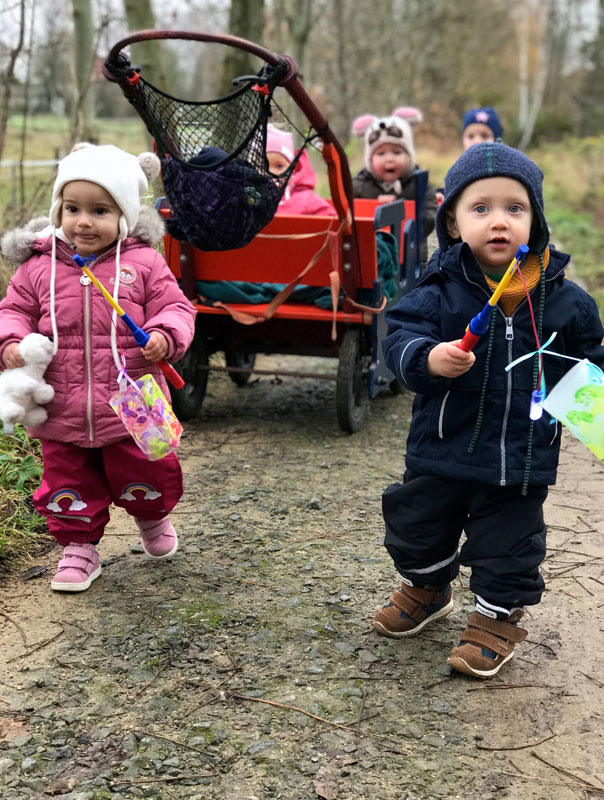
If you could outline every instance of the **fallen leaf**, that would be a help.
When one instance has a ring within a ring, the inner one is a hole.
[[[56,795],[67,794],[73,789],[76,784],[76,779],[73,777],[68,778],[64,777],[60,777],[51,783],[45,791],[45,794],[52,795]]]
[[[0,742],[5,741],[11,742],[16,737],[20,736],[28,730],[25,722],[11,719],[0,719]]]
[[[335,762],[339,768],[358,763],[358,759],[353,757],[347,756],[340,756],[335,759]]]
[[[313,786],[318,796],[324,800],[337,800],[339,789],[337,775],[326,767],[321,767],[313,781]]]
[[[46,566],[37,565],[29,568],[25,571],[22,575],[23,580],[29,580],[39,578],[45,575],[49,571],[50,567]]]

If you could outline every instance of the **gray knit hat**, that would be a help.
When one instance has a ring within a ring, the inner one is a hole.
[[[458,242],[447,233],[446,220],[447,212],[452,209],[455,200],[468,185],[476,181],[491,177],[507,177],[517,180],[525,186],[529,195],[534,216],[529,245],[531,252],[539,254],[545,250],[549,240],[549,230],[545,219],[542,189],[543,174],[540,168],[523,153],[500,142],[477,143],[462,154],[449,170],[445,178],[444,199],[438,210],[436,220],[436,230],[440,248],[446,250]]]

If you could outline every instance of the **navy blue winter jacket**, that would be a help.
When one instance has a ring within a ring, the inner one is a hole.
[[[527,477],[529,484],[555,484],[560,444],[560,426],[545,413],[534,425],[530,458],[527,451],[530,435],[529,409],[534,382],[533,359],[528,359],[506,373],[505,366],[517,358],[536,349],[527,299],[522,300],[509,319],[498,305],[490,322],[494,326],[491,356],[487,361],[489,333],[482,336],[475,348],[476,362],[466,374],[454,379],[430,376],[427,370],[427,355],[437,343],[461,338],[470,319],[479,312],[492,294],[470,248],[461,242],[445,251],[436,250],[417,288],[400,299],[386,314],[388,332],[383,345],[386,363],[402,384],[416,394],[406,453],[407,467],[426,473],[502,485],[521,485]],[[557,336],[547,349],[590,360],[604,369],[603,329],[594,300],[587,293],[563,276],[570,257],[551,248],[549,264],[545,273],[545,297],[542,342],[557,330]],[[548,392],[575,362],[565,359],[544,355],[544,373]],[[530,293],[536,317],[541,291],[540,283]],[[484,384],[483,413],[478,417]],[[474,452],[467,452],[474,437]]]

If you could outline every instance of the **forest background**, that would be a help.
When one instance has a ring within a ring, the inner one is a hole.
[[[0,234],[48,210],[56,163],[77,140],[112,143],[137,154],[151,145],[143,124],[117,88],[101,75],[102,64],[112,46],[130,31],[152,28],[232,33],[296,58],[305,87],[347,150],[353,175],[362,167],[362,142],[350,138],[350,122],[359,114],[387,115],[399,105],[416,105],[422,110],[424,122],[415,129],[418,162],[438,186],[461,149],[461,118],[466,108],[494,105],[503,123],[504,141],[526,151],[544,169],[546,212],[554,243],[573,255],[576,273],[604,309],[604,46],[604,0],[399,0],[231,0],[0,0]],[[214,99],[230,92],[234,76],[258,71],[261,62],[237,51],[213,44],[168,41],[132,46],[131,57],[147,80],[172,95],[186,99]],[[6,490],[0,503],[0,568],[3,555],[28,551],[30,535],[40,523],[23,499],[37,480],[39,465],[35,445],[0,434],[0,485]],[[287,98],[282,99],[283,112],[301,129],[305,123]],[[322,194],[328,193],[319,155],[312,154]],[[0,298],[12,271],[0,260]]]
[[[503,121],[504,141],[529,152],[544,169],[548,219],[601,303],[604,298],[604,270],[599,269],[600,235],[604,213],[604,0],[395,0],[377,0],[372,4],[343,0],[136,0],[0,0],[0,233],[47,209],[55,162],[78,140],[111,142],[133,151],[150,145],[143,124],[116,87],[102,76],[101,65],[112,46],[129,31],[157,28],[230,32],[296,58],[303,83],[348,151],[353,173],[362,166],[362,143],[350,140],[350,122],[361,113],[387,114],[400,105],[417,105],[425,118],[415,133],[419,162],[438,186],[460,150],[460,120],[467,107],[494,105]],[[259,69],[260,61],[228,47],[179,40],[132,46],[131,57],[148,81],[174,96],[191,99],[214,99],[230,92],[232,77]],[[286,100],[283,105],[295,123],[303,127],[303,120]],[[46,160],[51,164],[34,166],[31,162]]]

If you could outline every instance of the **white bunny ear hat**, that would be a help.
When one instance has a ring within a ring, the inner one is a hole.
[[[415,152],[411,125],[421,122],[423,118],[420,110],[414,107],[404,106],[394,110],[391,116],[380,118],[367,114],[357,117],[352,124],[352,133],[359,137],[364,136],[365,141],[364,164],[366,170],[372,173],[371,164],[373,154],[377,148],[386,143],[395,144],[403,147],[408,154],[413,166],[415,162]]]
[[[138,220],[141,195],[148,189],[148,179],[158,176],[160,169],[160,161],[155,154],[148,152],[136,157],[113,145],[104,145],[96,146],[84,142],[75,145],[71,152],[59,163],[57,176],[53,190],[50,213],[51,222],[56,227],[60,227],[60,213],[63,187],[69,182],[80,180],[98,184],[108,192],[122,211],[120,222],[119,239],[123,240],[133,231]]]

